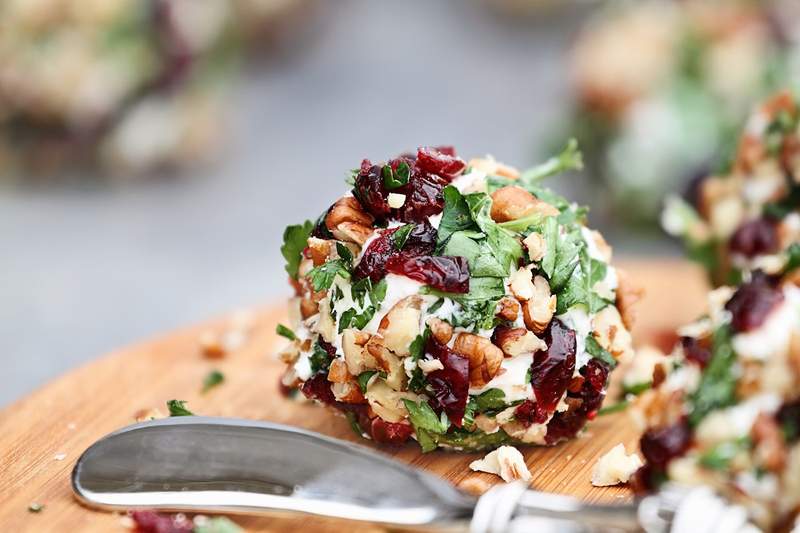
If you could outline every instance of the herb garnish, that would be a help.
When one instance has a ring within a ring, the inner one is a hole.
[[[296,334],[289,328],[279,323],[276,327],[276,333],[281,336],[291,341],[297,340]]]
[[[313,223],[310,221],[306,221],[302,224],[298,225],[290,225],[284,230],[283,239],[283,244],[281,247],[281,252],[286,261],[285,268],[290,277],[297,280],[298,268],[301,259],[303,250],[307,247],[307,241],[313,228]]]
[[[218,370],[213,370],[207,374],[203,381],[202,393],[206,392],[212,388],[221,384],[224,382],[224,375]]]
[[[174,399],[167,401],[167,406],[171,417],[184,416],[195,416],[195,414],[188,409],[185,404],[188,402]]]
[[[313,269],[307,274],[312,283],[314,291],[328,290],[331,287],[336,277],[339,276],[345,279],[350,279],[351,275],[347,264],[344,259],[337,259],[328,261]]]
[[[388,190],[394,190],[408,184],[410,177],[410,166],[404,161],[398,164],[396,169],[392,169],[390,165],[384,165],[381,171],[383,180],[384,187]]]

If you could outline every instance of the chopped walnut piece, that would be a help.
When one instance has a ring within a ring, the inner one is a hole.
[[[505,295],[498,303],[496,316],[497,316],[506,321],[513,322],[517,319],[520,309],[520,304],[514,299]]]
[[[523,316],[526,326],[532,331],[537,334],[543,333],[552,319],[556,309],[557,303],[556,295],[551,295],[549,284],[546,279],[541,276],[536,276],[533,281],[534,285],[534,293],[532,298],[523,304]]]
[[[485,472],[498,475],[506,482],[511,482],[519,480],[530,481],[532,477],[528,469],[523,456],[517,449],[512,446],[502,446],[489,453],[482,459],[474,461],[469,465],[471,470]]]
[[[469,376],[470,386],[480,387],[486,384],[499,372],[504,355],[501,349],[494,345],[490,339],[471,333],[461,332],[457,336],[453,346],[453,351],[468,357],[469,361]]]
[[[431,333],[436,341],[443,345],[448,344],[452,338],[453,334],[453,327],[447,322],[435,317],[433,317],[428,319],[427,323],[431,330]]]
[[[536,262],[541,261],[547,252],[547,245],[545,240],[541,233],[533,232],[522,241],[528,251],[528,255],[531,261]]]
[[[625,270],[617,269],[618,285],[616,293],[616,304],[626,328],[631,329],[635,320],[635,305],[644,295],[644,289],[634,284]]]
[[[636,453],[627,456],[624,445],[621,443],[615,446],[600,458],[595,465],[592,473],[591,484],[598,487],[615,485],[628,482],[631,477],[643,464],[641,459]]]

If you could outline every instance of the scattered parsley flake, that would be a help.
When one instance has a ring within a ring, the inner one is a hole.
[[[224,381],[224,375],[219,371],[215,369],[210,372],[206,376],[203,381],[203,387],[201,392],[204,393],[216,386],[221,385]]]
[[[167,401],[167,406],[171,417],[184,416],[195,416],[195,414],[189,410],[186,406],[187,401],[181,400],[176,400],[175,399]]]

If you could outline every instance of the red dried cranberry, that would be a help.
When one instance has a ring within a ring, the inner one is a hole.
[[[416,224],[409,234],[402,250],[398,250],[392,235],[400,228],[395,228],[381,231],[381,235],[372,240],[362,255],[361,259],[355,269],[355,276],[358,280],[369,276],[374,283],[386,276],[386,263],[391,257],[398,256],[405,258],[410,258],[422,255],[431,255],[435,247],[437,235],[436,229],[427,222]]]
[[[442,291],[454,293],[468,293],[470,276],[468,262],[464,257],[437,256],[424,256],[408,258],[399,255],[390,257],[385,266],[387,272],[403,275]]]
[[[605,396],[605,390],[608,380],[608,369],[605,364],[596,359],[592,359],[580,371],[582,379],[579,390],[569,392],[567,402],[570,407],[566,412],[556,412],[548,423],[547,433],[545,438],[547,445],[552,445],[564,440],[572,438],[583,428],[588,420],[593,419],[601,405]]]
[[[766,218],[759,218],[742,223],[731,237],[729,241],[730,252],[742,254],[746,257],[751,257],[778,252],[780,245],[777,229],[773,221]]]
[[[404,257],[413,257],[427,255],[431,255],[434,251],[438,237],[437,230],[426,221],[422,223],[415,224],[408,237],[400,253]]]
[[[183,533],[193,531],[193,522],[187,519],[177,521],[173,515],[163,513],[159,513],[151,510],[137,510],[130,513],[132,519],[136,525],[136,530],[141,533]]]
[[[418,168],[426,172],[438,175],[445,178],[450,181],[462,173],[466,168],[466,163],[455,155],[455,150],[451,147],[422,147],[418,149],[416,161]]]
[[[301,390],[306,397],[313,400],[316,400],[328,405],[332,405],[337,402],[331,388],[331,384],[327,379],[327,375],[324,373],[318,373],[306,381],[302,385]]]
[[[662,471],[654,469],[652,465],[646,464],[637,470],[631,478],[629,483],[634,493],[638,495],[645,495],[653,492],[657,490],[663,479],[664,475]]]
[[[434,338],[430,337],[427,341],[425,348],[427,353],[436,358],[442,363],[443,369],[430,372],[426,378],[433,392],[433,396],[430,401],[431,407],[438,412],[444,411],[455,427],[461,427],[469,392],[469,359],[451,351],[448,347],[437,342]]]
[[[773,281],[762,272],[758,271],[753,274],[751,281],[740,286],[725,306],[726,310],[730,311],[732,315],[731,325],[736,332],[746,332],[760,327],[765,321],[770,312],[783,301],[784,297],[780,289],[775,286]]]
[[[548,349],[536,352],[531,368],[531,381],[538,405],[536,410],[540,412],[539,418],[549,416],[554,410],[570,382],[575,369],[576,343],[575,331],[568,328],[558,319],[552,319],[544,335],[544,339]]]
[[[538,403],[530,400],[526,400],[517,407],[514,412],[515,417],[523,426],[528,427],[534,423],[542,423],[547,419],[548,415],[541,407]]]
[[[367,211],[371,214],[378,220],[384,220],[390,215],[391,211],[388,202],[388,192],[383,185],[382,166],[372,164],[368,159],[363,159],[360,170],[355,179],[353,194]]]
[[[413,431],[412,427],[408,424],[404,423],[394,423],[388,422],[376,416],[372,421],[370,427],[370,434],[375,442],[383,444],[396,445],[401,445],[409,439]]]
[[[711,352],[709,344],[709,338],[699,339],[693,337],[683,336],[680,340],[686,359],[695,363],[702,368],[705,368],[711,357]]]
[[[428,217],[442,212],[444,208],[443,190],[449,183],[447,179],[434,174],[428,174],[412,167],[409,183],[392,192],[403,193],[406,197],[403,206],[396,211],[395,216],[400,220],[406,222],[422,222]]]
[[[643,434],[640,441],[640,448],[647,463],[656,470],[664,471],[670,461],[680,456],[689,448],[691,441],[691,432],[687,419],[683,419],[672,425],[661,428],[650,429]]]

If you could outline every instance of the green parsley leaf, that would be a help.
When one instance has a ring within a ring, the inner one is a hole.
[[[623,383],[622,390],[625,395],[630,395],[637,396],[648,390],[652,388],[653,382],[651,381],[644,382],[628,385]]]
[[[582,170],[583,166],[583,162],[582,155],[575,138],[570,138],[561,152],[556,156],[550,158],[544,163],[523,172],[518,180],[522,183],[529,184],[542,180],[547,177],[570,170]]]
[[[715,446],[701,455],[698,462],[703,467],[713,470],[727,470],[732,460],[740,453],[747,450],[751,447],[752,443],[749,437],[743,437],[735,440],[723,442]]]
[[[448,430],[450,423],[445,413],[437,415],[427,402],[423,401],[419,404],[407,399],[403,399],[404,404],[409,413],[409,418],[412,424],[416,428],[420,428],[429,432],[436,433],[444,433]]]
[[[541,213],[534,213],[534,214],[514,220],[507,221],[497,224],[501,227],[510,231],[522,232],[526,230],[531,226],[536,225],[540,225],[546,216]]]
[[[345,279],[350,279],[350,273],[347,265],[343,259],[337,259],[326,262],[310,271],[308,276],[312,283],[314,291],[328,290],[331,287],[336,277],[339,276]]]
[[[415,428],[415,431],[418,443],[420,446],[422,453],[428,453],[435,450],[438,446],[436,440],[425,430],[421,428]]]
[[[207,374],[203,381],[202,393],[206,392],[212,388],[221,384],[224,382],[224,374],[217,370],[213,370]]]
[[[444,445],[459,449],[466,451],[479,451],[496,448],[503,444],[514,441],[502,430],[488,434],[481,431],[467,432],[469,431],[455,431],[435,436],[437,445]]]
[[[195,416],[195,414],[189,410],[186,406],[186,401],[174,399],[167,401],[167,406],[171,417],[182,416]]]
[[[607,406],[603,407],[597,411],[597,416],[602,416],[619,412],[624,411],[629,405],[629,403],[626,399],[617,403]]]
[[[592,334],[586,335],[585,344],[586,353],[587,352],[593,357],[603,362],[612,369],[617,366],[617,362],[612,355],[599,344]]]
[[[365,394],[367,390],[367,386],[369,381],[378,371],[364,371],[357,376],[357,381],[361,390],[362,394]]]
[[[297,340],[297,336],[295,334],[291,329],[287,327],[282,324],[278,324],[276,327],[276,333],[281,336],[282,336],[291,341]]]
[[[501,227],[491,218],[490,214],[492,201],[490,195],[483,193],[473,193],[463,197],[469,207],[471,216],[475,223],[486,236],[486,241],[494,256],[507,273],[522,256],[522,248],[520,243],[511,232]]]
[[[331,358],[327,351],[318,342],[314,343],[312,354],[309,356],[310,366],[313,374],[317,374],[318,372],[325,371],[329,368],[331,362]]]
[[[382,174],[384,187],[388,190],[394,190],[407,184],[410,177],[410,168],[408,164],[404,162],[402,162],[397,165],[397,169],[394,171],[390,165],[384,165],[381,171]]]
[[[350,424],[351,428],[356,435],[363,438],[365,433],[359,422],[358,417],[353,411],[346,411],[345,416]]]
[[[391,236],[393,242],[395,246],[398,250],[402,250],[411,232],[414,228],[416,224],[406,224],[406,225],[399,227]]]
[[[433,314],[441,308],[445,301],[444,298],[439,298],[439,299],[427,308],[426,313],[430,315]]]
[[[484,412],[490,410],[497,410],[506,407],[505,394],[501,389],[493,388],[488,390],[475,397],[478,412]]]
[[[464,414],[462,418],[462,427],[467,428],[474,429],[473,427],[475,423],[475,417],[477,413],[477,403],[474,397],[469,397],[466,405]]]
[[[736,355],[732,347],[732,334],[730,326],[724,325],[714,332],[712,344],[712,356],[701,377],[700,383],[697,389],[690,397],[692,409],[689,415],[689,422],[692,427],[697,426],[711,411],[733,405],[736,400],[736,378],[734,368],[736,360]]]
[[[449,185],[443,189],[444,207],[441,220],[437,232],[437,244],[436,249],[438,255],[447,241],[454,232],[466,230],[475,229],[475,226],[471,216],[469,207],[460,192],[453,185]]]
[[[339,256],[339,258],[343,260],[348,270],[352,269],[353,261],[354,260],[353,255],[350,249],[342,243],[337,241],[336,244],[337,253]]]
[[[443,255],[452,256],[458,256],[466,258],[468,262],[471,277],[504,277],[507,273],[495,257],[486,239],[474,240],[473,236],[476,232],[466,231],[459,231],[452,234],[442,250]],[[481,238],[484,234],[478,233]]]
[[[542,259],[540,264],[547,277],[552,280],[555,271],[556,263],[556,259],[559,241],[558,228],[558,221],[553,217],[548,217],[544,222],[541,232],[544,238],[547,252]]]
[[[281,252],[286,261],[285,269],[291,278],[297,279],[298,267],[302,257],[302,252],[307,246],[307,241],[313,228],[313,223],[309,220],[300,225],[291,225],[286,228],[283,235],[283,244],[281,247]]]

